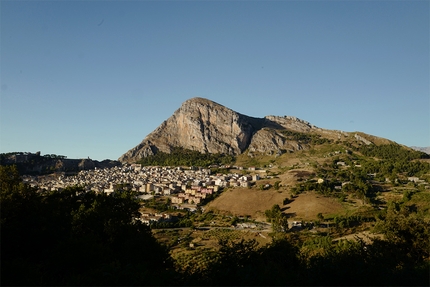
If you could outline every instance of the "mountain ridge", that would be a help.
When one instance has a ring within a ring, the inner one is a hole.
[[[425,153],[430,154],[430,146],[425,147],[411,146],[410,148],[414,149],[415,150],[420,151]]]
[[[158,152],[170,153],[176,147],[207,153],[216,153],[234,155],[238,155],[247,151],[250,157],[257,153],[264,153],[270,155],[276,155],[308,148],[307,144],[294,139],[294,134],[303,133],[333,140],[341,140],[352,135],[358,140],[366,144],[373,143],[369,138],[373,137],[379,141],[391,141],[357,132],[347,132],[320,128],[306,121],[293,116],[279,116],[269,115],[262,118],[253,117],[242,114],[220,104],[205,98],[196,97],[186,100],[168,119],[164,121],[153,131],[144,138],[139,144],[122,155],[118,160],[123,163],[133,163],[145,157],[154,155]]]

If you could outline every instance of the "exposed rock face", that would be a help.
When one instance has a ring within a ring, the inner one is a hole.
[[[275,130],[265,129],[260,130],[255,133],[249,146],[248,151],[248,155],[252,156],[256,153],[264,153],[270,155],[280,155],[288,151],[294,151],[302,148],[297,146],[297,143],[293,141],[289,141],[281,134]]]
[[[120,157],[119,161],[124,163],[133,162],[145,157],[153,155],[159,151],[170,153],[174,147],[180,147],[205,153],[221,153],[233,155],[242,154],[247,148],[251,152],[261,152],[271,154],[284,152],[288,150],[294,150],[302,148],[297,143],[287,142],[283,136],[275,130],[293,130],[299,132],[308,132],[319,129],[314,126],[294,117],[285,116],[285,117],[268,116],[264,118],[256,118],[243,115],[212,101],[201,98],[194,98],[184,102],[180,108],[142,141],[139,145],[133,148]]]
[[[430,147],[423,147],[411,146],[413,147],[409,147],[415,150],[420,151],[425,153],[430,154]]]
[[[292,116],[274,116],[270,115],[272,116],[265,116],[266,122],[270,122],[275,123],[281,126],[286,129],[293,130],[299,132],[309,132],[313,130],[322,130],[313,125],[312,125],[308,122]]]
[[[154,154],[158,151],[169,153],[173,147],[180,147],[205,153],[222,153],[234,155],[242,153],[248,146],[252,137],[255,128],[252,124],[263,122],[263,119],[258,119],[245,116],[214,102],[200,98],[195,98],[185,101],[180,108],[168,119],[161,124],[158,128],[151,133],[137,146],[129,151],[118,159],[122,162],[130,162]]]

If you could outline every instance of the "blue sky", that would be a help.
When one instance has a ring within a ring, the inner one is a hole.
[[[408,146],[430,146],[429,35],[429,1],[91,1],[1,1],[1,53],[0,152],[25,151],[65,155],[70,158],[115,159],[137,144],[175,111],[186,100],[193,97],[205,97],[243,114],[256,117],[289,115],[298,117],[322,128],[362,132],[387,138]]]

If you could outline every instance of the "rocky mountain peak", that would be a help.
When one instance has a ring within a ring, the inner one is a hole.
[[[240,154],[248,147],[255,129],[251,122],[262,121],[262,119],[256,119],[242,115],[224,106],[204,98],[193,98],[184,102],[179,109],[174,112],[172,116],[165,121],[151,133],[137,146],[129,151],[118,159],[122,162],[132,162],[144,157],[152,155],[159,151],[170,153],[174,147],[180,147],[205,153],[222,153],[234,155]]]
[[[138,145],[127,152],[118,159],[121,163],[134,162],[142,158],[153,155],[159,151],[170,153],[175,146],[204,153],[217,153],[237,155],[248,149],[250,153],[259,152],[270,154],[278,154],[290,150],[296,150],[304,148],[289,139],[279,131],[286,130],[301,132],[323,131],[305,121],[289,116],[267,116],[263,118],[257,118],[244,115],[234,111],[220,104],[204,98],[193,98],[186,101],[171,116],[152,132]]]

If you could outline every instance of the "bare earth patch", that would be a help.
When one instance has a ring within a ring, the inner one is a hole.
[[[269,209],[275,204],[279,204],[281,207],[285,198],[288,197],[288,193],[280,193],[274,190],[264,190],[241,188],[225,190],[220,196],[206,206],[207,211],[208,210],[212,209],[238,216],[244,216],[248,215],[258,220],[265,220],[265,216],[264,214],[265,210]]]
[[[345,209],[343,205],[334,198],[324,197],[321,195],[316,194],[312,192],[306,192],[308,193],[303,193],[294,198],[292,202],[284,206],[285,210],[284,212],[288,214],[292,219],[299,220],[313,220],[317,219],[318,212],[324,215],[343,212]]]
[[[324,215],[336,213],[342,213],[345,209],[342,204],[333,198],[329,198],[310,192],[301,194],[292,200],[289,204],[283,205],[284,199],[289,198],[289,192],[283,192],[281,193],[272,189],[270,190],[264,190],[239,188],[224,191],[218,198],[206,205],[206,210],[217,210],[229,214],[240,216],[244,216],[248,215],[257,220],[265,221],[265,217],[264,213],[266,209],[271,209],[274,204],[278,204],[282,209],[287,214],[294,220],[313,220],[317,219],[317,214],[321,213]]]

